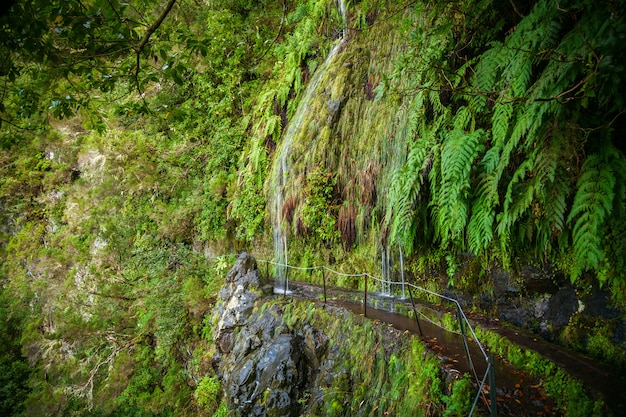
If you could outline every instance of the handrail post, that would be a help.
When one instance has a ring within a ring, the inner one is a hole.
[[[369,276],[365,275],[365,279],[364,298],[364,316],[367,317],[367,299],[368,281],[368,277]]]
[[[327,295],[326,288],[325,269],[322,268],[323,287],[324,305],[328,304],[327,303]]]
[[[467,340],[467,337],[465,329],[464,317],[462,313],[460,305],[457,302],[457,312],[460,329],[462,335],[464,347],[468,363],[469,368],[473,370],[473,365],[470,354],[469,347]]]
[[[289,272],[289,268],[286,264],[285,266],[284,277],[284,297],[288,296],[287,295],[288,277]]]
[[[269,283],[270,278],[269,273],[269,262],[266,262],[266,279]]]
[[[496,388],[495,375],[494,356],[490,354],[489,358],[489,378],[490,390],[491,412],[491,417],[497,417],[497,407]]]
[[[417,324],[420,337],[423,337],[423,333],[421,327],[418,317],[414,301],[412,293],[411,285],[408,286],[411,302],[415,318]]]

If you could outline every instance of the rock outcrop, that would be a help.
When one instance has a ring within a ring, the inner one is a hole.
[[[256,266],[256,260],[243,252],[226,278],[226,284],[220,294],[221,302],[217,310],[218,322],[214,335],[218,353],[213,362],[220,377],[229,407],[238,416],[269,416],[284,417],[301,415],[304,401],[298,401],[308,396],[319,368],[319,361],[328,344],[326,336],[309,325],[294,330],[285,324],[283,307],[275,304],[266,309],[254,309],[255,303],[265,291],[272,292],[272,287],[265,284]]]

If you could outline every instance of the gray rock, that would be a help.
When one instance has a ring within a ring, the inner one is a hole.
[[[261,293],[262,282],[262,278],[256,266],[256,260],[244,252],[239,257],[236,263],[226,277],[226,283],[220,292],[220,297],[221,301],[218,312],[219,318],[218,324],[215,330],[215,341],[220,353],[229,353],[233,347],[234,341],[234,335],[237,329],[246,324],[248,318],[253,308],[256,301]]]
[[[220,295],[221,301],[217,311],[219,315],[215,336],[218,353],[214,359],[229,407],[236,416],[262,416],[281,417],[300,416],[304,406],[299,400],[307,395],[313,385],[319,362],[328,342],[327,336],[310,326],[292,329],[283,323],[283,309],[277,304],[265,309],[253,309],[264,285],[253,258],[243,253],[226,278],[226,283]]]

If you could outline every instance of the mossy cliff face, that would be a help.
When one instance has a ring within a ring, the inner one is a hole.
[[[626,301],[626,199],[625,118],[626,18],[624,1],[562,0],[501,1],[489,0],[430,1],[366,0],[349,2],[345,20],[339,15],[336,0],[178,2],[140,54],[135,31],[127,30],[129,48],[113,49],[124,56],[95,66],[82,41],[104,46],[120,35],[104,24],[102,33],[79,1],[69,0],[62,10],[48,3],[38,11],[35,2],[16,2],[15,9],[39,14],[42,36],[55,29],[43,46],[21,52],[22,32],[5,54],[24,74],[1,70],[6,86],[0,117],[0,309],[6,342],[0,353],[0,369],[19,389],[0,395],[28,415],[198,415],[198,401],[212,414],[217,384],[204,358],[212,325],[204,317],[212,308],[228,262],[225,254],[245,249],[271,260],[271,223],[275,192],[285,192],[278,220],[286,226],[290,265],[325,265],[347,274],[365,272],[380,276],[383,252],[393,279],[399,277],[399,250],[403,253],[406,280],[462,298],[467,305],[540,331],[612,363],[623,363]],[[341,414],[365,404],[368,410],[392,408],[389,396],[366,397],[359,388],[389,381],[381,364],[327,379],[323,415]],[[361,363],[376,363],[383,354],[367,326],[367,353],[352,353]],[[347,275],[328,279],[328,284],[362,288],[364,282]],[[276,191],[273,178],[279,160],[286,160],[286,184]],[[151,10],[139,24],[145,29],[162,8],[162,2],[140,2]],[[323,316],[310,313],[338,334],[356,332]],[[346,23],[344,37],[328,67],[321,66]],[[287,139],[298,106],[304,108],[301,129]],[[290,278],[322,281],[322,273],[294,273]],[[542,286],[525,277],[528,264],[545,272],[535,274]],[[359,342],[344,343],[340,352],[361,349]],[[309,97],[304,92],[318,76],[317,93]],[[126,3],[110,2],[133,15],[137,10]],[[126,27],[110,8],[113,27]],[[64,51],[62,70],[52,57]],[[406,365],[402,372],[419,372]]]
[[[624,101],[612,92],[623,85],[614,69],[625,66],[623,52],[605,39],[626,39],[626,17],[607,4],[584,2],[565,9],[544,0],[527,3],[514,13],[493,1],[435,4],[379,2],[360,2],[348,10],[348,31],[330,65],[323,68],[316,94],[304,97],[296,90],[281,116],[282,130],[273,131],[272,141],[290,141],[288,148],[270,148],[266,154],[274,165],[265,181],[266,200],[272,203],[277,192],[285,194],[278,206],[268,203],[267,218],[284,224],[290,263],[302,266],[332,264],[345,271],[377,273],[385,263],[402,252],[410,279],[439,291],[450,290],[482,310],[539,331],[553,339],[565,340],[565,327],[577,346],[586,344],[575,328],[584,329],[593,318],[582,318],[583,305],[602,290],[609,310],[621,318],[593,315],[601,322],[615,323],[614,339],[622,350],[625,342],[618,336],[624,323],[626,238],[626,160],[620,138],[623,132]],[[557,289],[537,293],[532,284],[526,288],[524,274],[530,264],[548,272],[540,275],[550,284],[558,277]],[[290,130],[294,108],[306,108],[297,130]],[[507,308],[513,293],[532,298],[527,304],[522,299],[517,310]],[[506,287],[516,289],[500,297],[499,271],[506,273]],[[301,65],[303,75],[316,68],[305,58]],[[285,175],[287,181],[277,190],[275,175]],[[564,305],[565,314],[551,312],[550,305]]]
[[[405,157],[407,138],[397,134],[399,111],[402,101],[382,94],[384,88],[383,81],[390,76],[405,46],[404,32],[398,29],[402,16],[398,16],[382,18],[365,30],[348,30],[331,61],[321,74],[316,92],[298,105],[304,107],[302,119],[287,121],[298,124],[298,129],[285,128],[284,135],[281,140],[290,142],[288,149],[278,148],[274,158],[272,176],[285,175],[284,189],[276,189],[276,179],[269,176],[266,189],[270,210],[280,210],[281,219],[294,246],[293,255],[297,263],[302,257],[301,243],[314,247],[321,244],[349,249],[354,244],[368,246],[370,255],[375,258],[380,242],[380,228],[386,202],[385,195],[392,172],[399,167]],[[282,207],[273,207],[274,194],[284,192]],[[284,159],[286,167],[279,166]]]
[[[243,253],[229,274],[214,319],[218,323],[214,332],[217,349],[214,361],[229,408],[238,416],[296,416],[307,415],[346,416],[367,416],[378,411],[398,415],[408,415],[416,409],[435,410],[449,406],[457,412],[466,412],[468,392],[465,380],[460,384],[455,396],[444,396],[457,382],[453,379],[444,384],[439,362],[424,347],[417,339],[380,324],[375,324],[352,317],[349,313],[336,309],[320,309],[311,302],[262,297],[260,274],[254,266],[254,259]]]

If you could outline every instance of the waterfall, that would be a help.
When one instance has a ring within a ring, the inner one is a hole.
[[[391,282],[393,281],[392,276],[393,263],[392,254],[388,246],[386,245],[382,248],[381,261],[381,285],[380,294],[386,296],[393,296]]]
[[[401,245],[398,245],[399,250],[400,270],[401,278],[401,282],[402,298],[404,299],[406,298],[405,291],[405,284],[404,267],[404,263],[402,249]]]
[[[294,138],[298,136],[303,127],[303,122],[308,111],[309,105],[313,98],[317,96],[322,76],[333,60],[345,38],[346,26],[346,5],[345,0],[338,0],[337,5],[343,28],[342,36],[329,53],[323,63],[317,70],[308,85],[302,97],[277,150],[277,156],[273,164],[272,175],[272,189],[274,193],[272,208],[273,212],[271,217],[272,223],[276,268],[276,276],[275,293],[283,294],[288,292],[288,274],[287,270],[288,258],[287,226],[283,224],[283,211],[285,192],[289,174],[289,167],[290,151]]]
[[[380,291],[381,295],[390,296],[395,296],[396,294],[393,289],[395,285],[400,287],[401,297],[402,299],[406,298],[406,284],[404,272],[404,262],[402,249],[400,245],[398,245],[399,252],[398,253],[399,269],[400,281],[394,278],[394,262],[392,249],[387,244],[382,248],[381,259],[381,287]],[[397,284],[392,284],[393,281]]]
[[[342,36],[341,40],[345,39],[346,37],[347,25],[346,1],[344,0],[337,0],[337,7],[339,15],[342,21],[341,20],[342,28]]]

